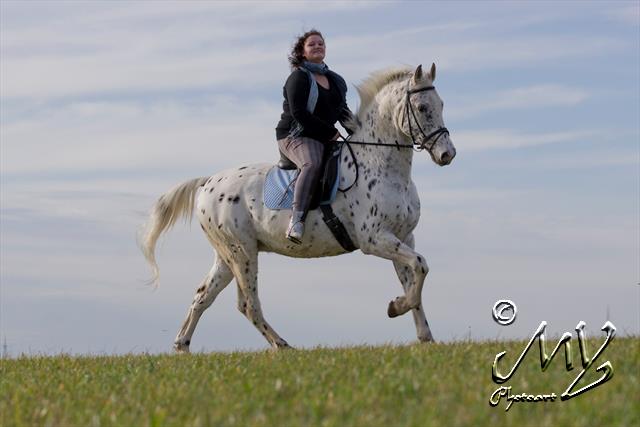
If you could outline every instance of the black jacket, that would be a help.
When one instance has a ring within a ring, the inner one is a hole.
[[[322,86],[318,85],[319,94],[317,103],[313,114],[307,111],[307,104],[310,88],[309,76],[305,71],[296,69],[289,76],[283,88],[284,102],[281,118],[276,128],[276,136],[278,140],[287,137],[292,130],[296,128],[296,123],[300,124],[303,129],[300,135],[312,138],[322,142],[328,141],[336,134],[337,130],[334,126],[337,120],[345,127],[344,123],[352,114],[346,103],[346,93],[347,87],[342,77],[333,72],[326,73],[330,86],[329,90],[325,90]],[[345,128],[350,135],[352,130]]]

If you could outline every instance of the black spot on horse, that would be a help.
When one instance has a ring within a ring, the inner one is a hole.
[[[240,199],[240,197],[239,196],[235,196],[233,199],[233,203],[238,203]]]
[[[375,178],[370,181],[369,180],[368,187],[369,191],[371,191],[373,187],[377,184],[377,178],[376,180]]]
[[[247,168],[247,166],[242,166],[244,167],[241,167],[237,170],[243,170]]]

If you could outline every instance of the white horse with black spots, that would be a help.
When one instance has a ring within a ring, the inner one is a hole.
[[[353,242],[363,253],[391,260],[405,293],[391,301],[388,308],[388,316],[393,317],[412,311],[419,340],[425,342],[433,340],[421,303],[423,284],[429,270],[425,257],[415,251],[413,232],[420,217],[420,200],[411,176],[414,148],[427,150],[436,164],[443,166],[451,163],[456,153],[442,119],[443,104],[433,85],[436,70],[433,64],[429,73],[425,73],[420,65],[416,70],[402,69],[375,73],[358,87],[362,104],[350,127],[356,129],[350,140],[361,144],[352,144],[355,162],[347,150],[343,150],[339,165],[343,187],[356,178],[356,166],[360,175],[358,183],[345,193],[338,193],[332,205],[335,214],[342,222]],[[214,264],[198,288],[185,320],[175,339],[174,348],[180,352],[188,352],[194,330],[202,314],[213,302],[219,293],[235,278],[238,292],[238,308],[274,348],[290,347],[268,323],[263,313],[258,295],[258,252],[263,251],[301,258],[333,256],[347,253],[325,226],[318,209],[309,212],[302,244],[297,245],[284,238],[291,212],[287,210],[269,210],[264,206],[262,198],[264,179],[272,164],[255,164],[227,170],[208,177],[196,178],[177,186],[159,198],[142,233],[140,242],[142,250],[154,272],[153,283],[157,283],[159,272],[154,253],[157,239],[182,216],[190,217],[194,209],[202,228],[217,254]]]

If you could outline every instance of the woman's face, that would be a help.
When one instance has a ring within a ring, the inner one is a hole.
[[[307,61],[315,63],[322,63],[325,57],[325,44],[323,38],[315,34],[308,37],[305,41],[304,45],[303,56]]]

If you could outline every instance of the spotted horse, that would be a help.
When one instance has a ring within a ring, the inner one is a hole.
[[[388,316],[395,317],[412,311],[419,341],[426,342],[434,340],[421,305],[423,284],[429,270],[425,257],[415,251],[413,231],[420,217],[420,199],[411,175],[414,152],[427,151],[436,164],[443,166],[451,163],[456,153],[442,119],[443,103],[433,84],[437,68],[433,63],[429,72],[424,72],[419,65],[415,70],[407,68],[375,72],[358,87],[361,104],[349,127],[356,130],[350,139],[351,150],[343,150],[339,163],[341,187],[355,183],[349,191],[338,193],[331,205],[356,248],[367,254],[391,260],[404,290],[403,294],[389,303]],[[157,239],[181,217],[191,218],[195,211],[201,226],[217,255],[212,267],[197,290],[184,322],[175,339],[174,347],[177,352],[188,352],[193,333],[202,314],[213,302],[219,293],[235,278],[237,284],[238,308],[275,349],[288,348],[288,344],[265,319],[258,295],[258,252],[265,251],[300,258],[335,256],[348,253],[329,231],[318,210],[309,211],[306,229],[301,246],[293,244],[284,237],[290,214],[288,210],[268,210],[261,198],[265,176],[273,164],[253,164],[224,171],[209,177],[196,178],[178,185],[160,197],[153,207],[148,221],[141,231],[140,246],[153,271],[152,283],[158,284],[159,272],[155,257]]]

